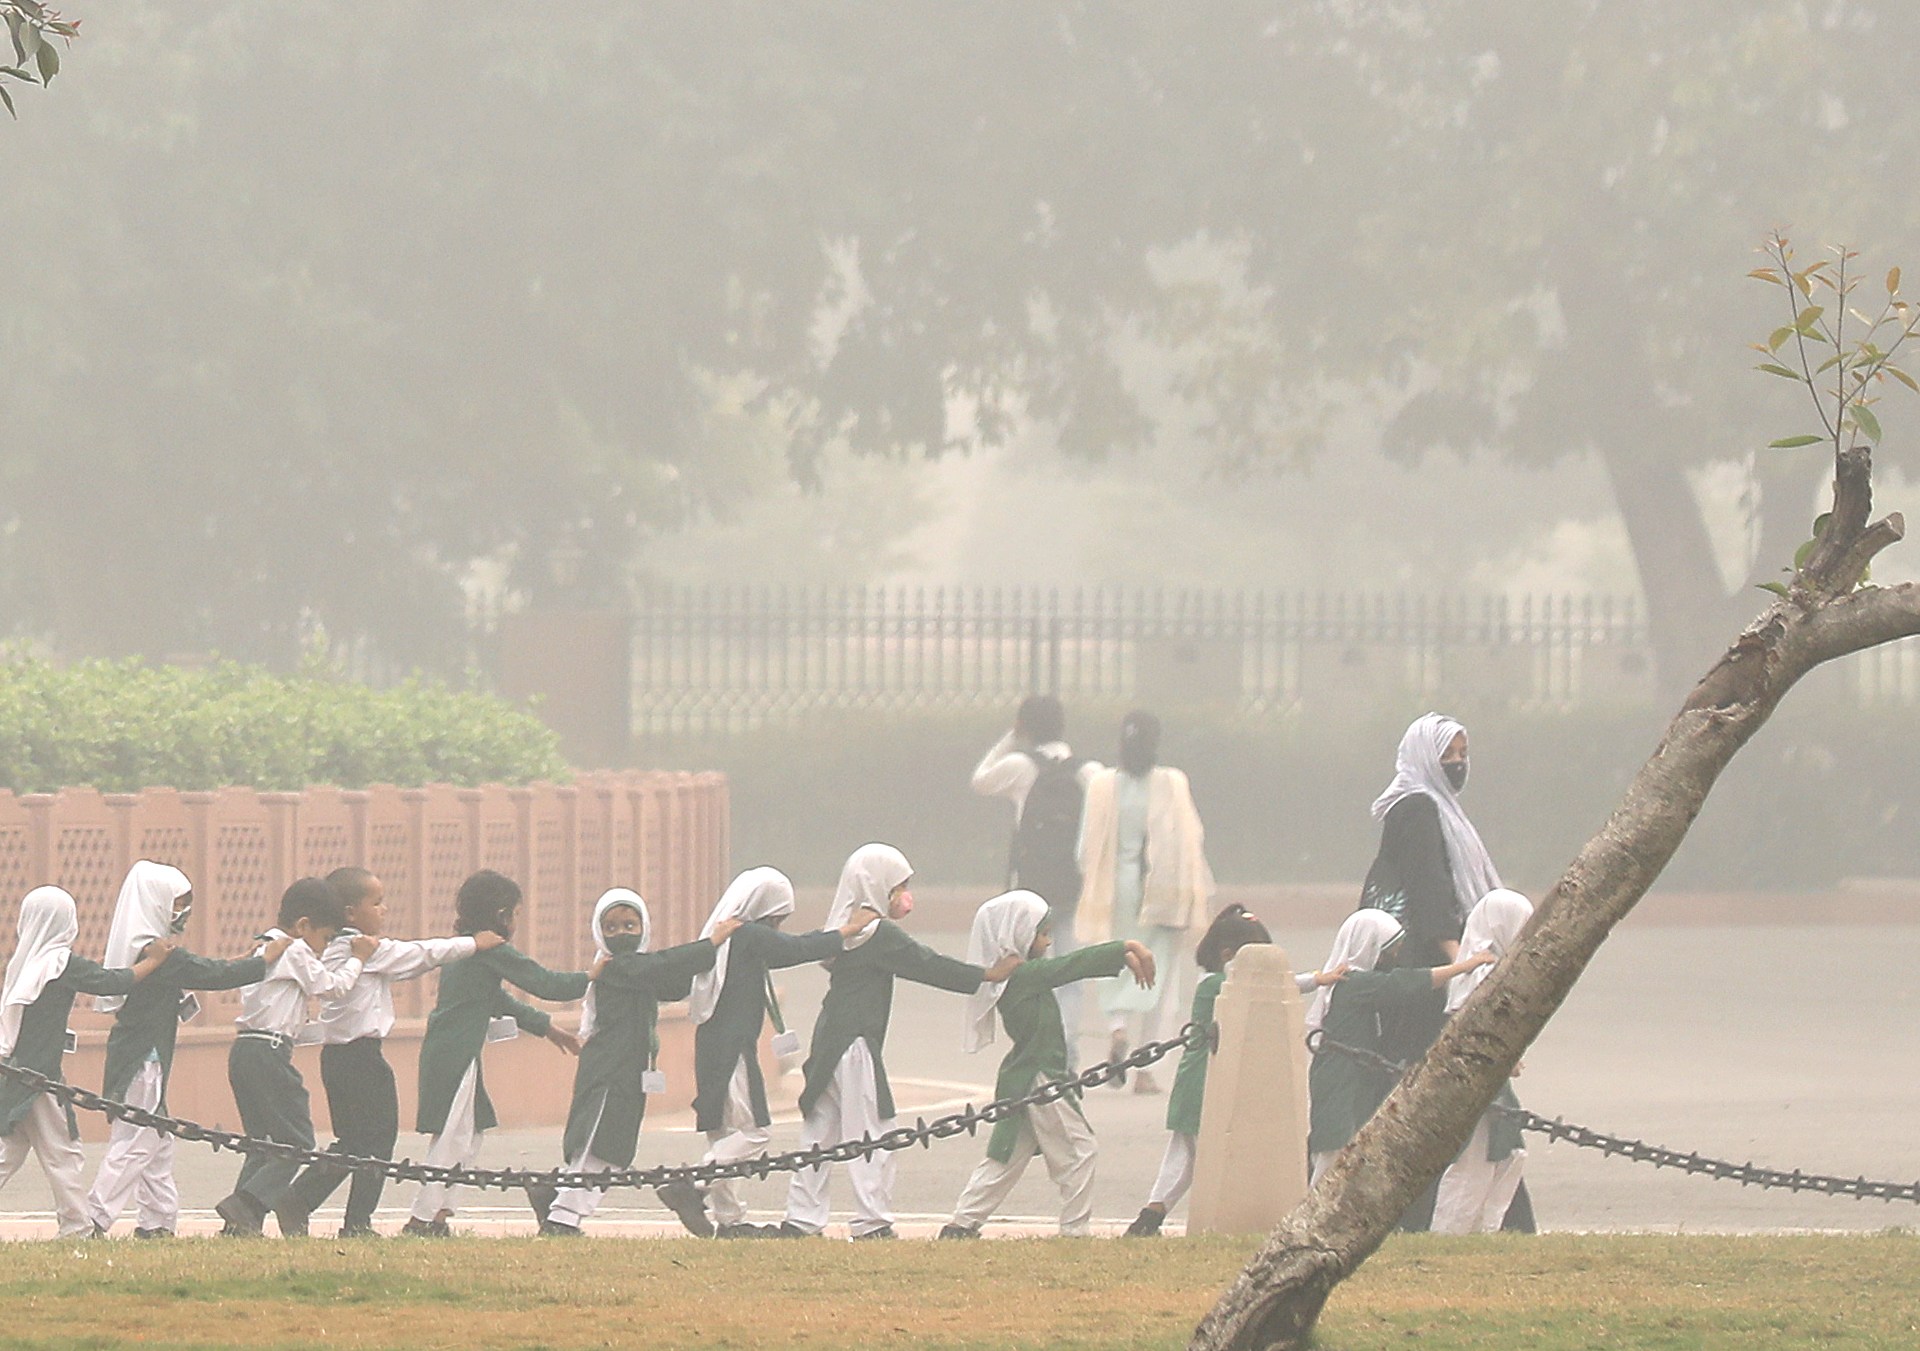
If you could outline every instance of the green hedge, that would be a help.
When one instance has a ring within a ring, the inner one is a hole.
[[[1010,817],[1005,803],[976,798],[967,788],[972,765],[1005,727],[1005,712],[951,715],[817,714],[803,727],[772,727],[729,736],[653,740],[640,748],[648,766],[721,769],[730,774],[735,863],[773,863],[807,883],[830,882],[849,849],[874,837],[902,846],[927,882],[992,885],[1004,872]],[[1841,706],[1815,688],[1798,692],[1730,767],[1664,878],[1665,884],[1704,888],[1817,888],[1854,875],[1920,875],[1920,710],[1865,711]],[[1250,721],[1208,710],[1160,710],[1166,725],[1163,758],[1190,773],[1216,873],[1228,882],[1354,882],[1365,873],[1378,839],[1367,808],[1391,775],[1395,746],[1408,718],[1425,710],[1409,706],[1358,722]],[[1536,892],[1551,882],[1615,807],[1630,778],[1656,744],[1663,722],[1653,710],[1528,713],[1459,710],[1474,740],[1468,806],[1509,882]],[[1078,751],[1109,761],[1122,708],[1070,709],[1070,738]]]
[[[200,671],[136,661],[88,661],[66,666],[21,659],[0,666],[0,785],[21,793],[87,784],[104,791],[136,791],[153,785],[197,790],[244,784],[263,790],[296,790],[316,783],[337,785],[520,782],[561,777],[567,772],[554,735],[532,715],[490,695],[417,680],[381,691],[310,672],[286,678],[252,666],[224,662]]]

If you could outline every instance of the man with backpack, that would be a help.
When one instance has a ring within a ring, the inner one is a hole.
[[[971,787],[978,795],[1008,798],[1014,805],[1014,825],[1008,863],[1007,887],[1033,890],[1049,903],[1055,955],[1063,956],[1078,948],[1073,922],[1082,886],[1077,851],[1086,784],[1104,766],[1075,756],[1064,737],[1064,710],[1057,696],[1033,694],[1020,704],[1012,729],[987,752],[972,774]],[[1056,992],[1069,1035],[1069,1056],[1073,1061],[1080,1020],[1079,986],[1067,985]]]

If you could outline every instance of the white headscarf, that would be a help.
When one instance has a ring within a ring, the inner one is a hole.
[[[78,931],[76,905],[71,895],[58,887],[43,886],[30,891],[22,901],[18,919],[18,943],[5,971],[4,991],[0,993],[0,1059],[11,1055],[15,1047],[24,1010],[38,999],[47,984],[65,972]]]
[[[625,888],[612,888],[603,893],[596,903],[591,917],[591,934],[599,954],[611,957],[611,951],[602,930],[603,917],[609,909],[623,906],[636,910],[640,916],[642,926],[638,951],[649,951],[651,935],[650,913],[642,897],[635,891]],[[578,1036],[583,1043],[592,1035],[596,1023],[595,990],[591,984],[582,1002],[582,1012]]]
[[[1025,959],[1050,913],[1048,903],[1035,892],[1016,889],[991,898],[980,906],[973,920],[966,961],[981,968],[991,967],[1012,954]],[[971,1053],[991,1045],[994,1039],[994,1014],[1006,982],[983,982],[967,999],[962,1032],[963,1049]]]
[[[1498,958],[1504,958],[1533,914],[1533,906],[1526,897],[1512,890],[1498,889],[1488,892],[1467,916],[1458,954],[1462,959],[1482,951],[1490,951]],[[1450,978],[1446,1007],[1449,1013],[1457,1011],[1493,968],[1484,965]]]
[[[1455,889],[1457,913],[1464,915],[1486,894],[1502,884],[1480,836],[1464,812],[1441,764],[1441,757],[1463,728],[1457,721],[1437,713],[1428,713],[1415,720],[1403,735],[1397,751],[1395,779],[1372,805],[1372,817],[1381,821],[1394,806],[1411,795],[1424,793],[1435,802]]]
[[[1383,951],[1405,933],[1402,925],[1383,910],[1368,908],[1357,910],[1348,916],[1336,934],[1331,950],[1322,970],[1332,972],[1344,963],[1353,972],[1373,971]],[[1305,1028],[1309,1034],[1323,1026],[1335,986],[1317,987],[1310,1001],[1305,1016]]]
[[[171,931],[173,903],[192,890],[186,875],[175,867],[141,859],[132,865],[119,893],[102,964],[111,969],[133,966],[148,944],[167,935]],[[108,1013],[119,1009],[124,1002],[124,996],[96,997],[95,1008]]]
[[[700,932],[700,938],[709,940],[720,922],[737,919],[743,923],[793,913],[794,893],[792,884],[785,874],[771,867],[757,867],[742,872],[729,884]],[[704,1023],[711,1017],[726,981],[732,938],[719,946],[712,969],[694,976],[688,1001],[689,1019],[696,1025]]]
[[[911,865],[901,851],[885,844],[869,843],[853,852],[843,869],[825,928],[841,928],[861,907],[875,911],[876,919],[846,941],[844,947],[849,950],[859,947],[872,936],[880,919],[887,914],[889,893],[912,877]]]

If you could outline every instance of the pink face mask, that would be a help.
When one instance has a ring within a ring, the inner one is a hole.
[[[913,912],[913,899],[910,891],[901,890],[892,899],[889,906],[889,914],[891,918],[897,921],[905,918]]]

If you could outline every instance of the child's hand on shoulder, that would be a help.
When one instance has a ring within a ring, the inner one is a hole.
[[[1314,973],[1314,984],[1318,987],[1326,987],[1343,981],[1351,970],[1350,965],[1346,963],[1342,963],[1331,970],[1324,970]]]
[[[982,979],[986,983],[998,983],[1004,981],[1023,963],[1024,959],[1016,954],[1010,954],[986,969]]]
[[[474,934],[476,952],[486,952],[505,945],[508,940],[498,932],[488,929]]]
[[[260,953],[267,965],[272,967],[287,950],[294,940],[291,936],[284,936],[266,943]]]
[[[1125,961],[1126,965],[1142,988],[1152,988],[1155,983],[1156,973],[1155,961],[1150,950],[1136,940],[1127,940],[1125,946]]]
[[[579,1055],[582,1045],[581,1041],[576,1035],[557,1025],[552,1025],[545,1037],[564,1053],[575,1056]]]
[[[355,934],[350,941],[350,951],[353,957],[363,962],[371,958],[377,949],[380,941],[377,936],[365,934]]]
[[[611,954],[603,952],[597,954],[594,960],[588,969],[589,980],[598,980],[611,960]]]
[[[177,947],[167,936],[151,940],[142,953],[140,960],[151,963],[156,968],[161,965],[170,957]]]
[[[716,948],[722,945],[736,932],[742,927],[743,921],[737,918],[731,918],[716,922],[710,940]]]
[[[1496,956],[1491,950],[1483,949],[1466,958],[1464,964],[1467,970],[1471,970],[1479,967],[1493,965],[1497,960]]]

